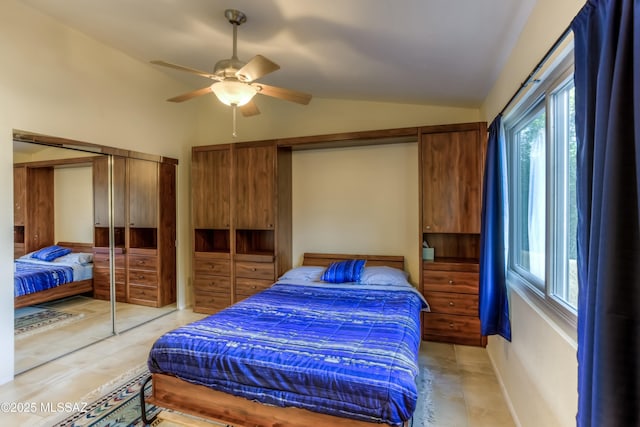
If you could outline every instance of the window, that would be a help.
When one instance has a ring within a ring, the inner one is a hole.
[[[504,123],[508,157],[509,215],[509,244],[508,263],[510,275],[537,299],[571,322],[575,322],[577,302],[576,234],[577,220],[576,197],[576,147],[574,90],[571,54],[535,83],[536,87],[530,90],[525,99],[505,117]]]

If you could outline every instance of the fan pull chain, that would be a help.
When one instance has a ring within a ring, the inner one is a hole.
[[[236,116],[237,104],[233,103],[235,104],[230,104],[232,105],[233,123],[233,130],[232,135],[235,139],[237,137],[236,122]]]

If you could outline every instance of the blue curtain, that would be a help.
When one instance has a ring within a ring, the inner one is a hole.
[[[578,147],[577,172],[578,240],[578,271],[579,289],[578,312],[578,406],[577,425],[581,427],[618,426],[640,426],[640,114],[640,0],[603,0],[588,2],[571,23],[575,38],[575,71],[576,127]]]
[[[501,116],[499,115],[489,127],[489,132],[484,177],[481,222],[479,301],[479,312],[482,335],[500,335],[510,341],[511,337],[511,329],[509,315],[509,306],[506,283],[505,243],[506,181],[504,146],[502,135]]]

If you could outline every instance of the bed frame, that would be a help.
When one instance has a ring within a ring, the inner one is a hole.
[[[307,427],[311,426],[364,427],[382,426],[387,424],[373,423],[318,413],[298,408],[271,406],[211,389],[207,387],[190,383],[169,375],[155,373],[146,381],[152,380],[152,394],[146,401],[157,406],[216,421],[239,427]],[[328,266],[331,262],[357,258],[368,260],[366,265],[387,266],[404,269],[404,256],[394,256],[305,253],[302,265]],[[174,414],[170,416],[172,422],[188,426],[200,425],[187,418]],[[141,394],[143,421],[149,424],[152,420],[147,420],[144,402],[144,387],[142,387]],[[164,414],[160,413],[158,417],[162,419]]]
[[[14,297],[14,308],[19,308],[46,302],[93,291],[93,279],[86,279],[86,280],[71,282],[52,288],[18,297]],[[59,242],[58,245],[71,248],[73,252],[92,252],[93,248],[93,243]]]

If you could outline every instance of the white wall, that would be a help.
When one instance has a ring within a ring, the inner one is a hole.
[[[300,265],[303,252],[336,252],[370,254],[404,255],[412,284],[418,284],[418,254],[420,243],[418,228],[418,146],[414,143],[293,152],[293,210],[295,214],[293,222],[293,264]]]
[[[75,167],[55,168],[54,173],[54,203],[55,241],[76,242],[93,243],[93,227],[94,223],[93,208],[92,166],[86,166],[82,167]]]
[[[490,337],[487,349],[508,398],[517,423],[524,427],[535,427],[574,426],[577,407],[577,377],[576,342],[570,335],[563,332],[552,319],[521,294],[512,289],[510,293],[512,336],[512,343],[497,337]],[[485,120],[490,123],[568,25],[585,2],[576,0],[557,1],[551,0],[539,0],[536,5],[513,51],[496,84],[485,101],[481,111]]]

